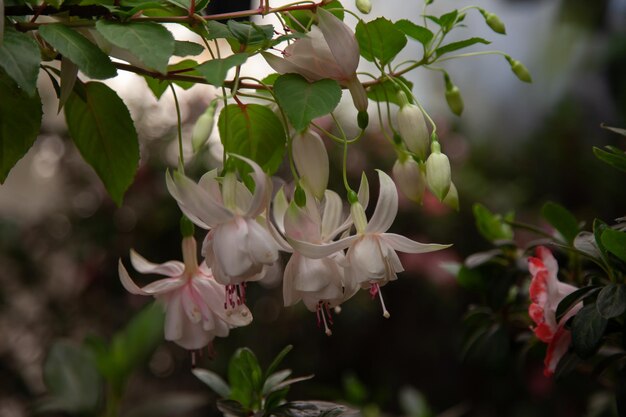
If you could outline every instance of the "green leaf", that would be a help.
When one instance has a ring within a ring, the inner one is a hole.
[[[576,290],[565,297],[560,301],[557,307],[556,312],[556,320],[560,321],[563,316],[576,305],[580,302],[587,298],[592,296],[601,290],[602,287],[595,285],[591,285]]]
[[[43,401],[38,410],[43,411],[65,411],[73,414],[84,413],[94,413],[99,405],[102,386],[102,381],[91,355],[86,351],[67,342],[61,341],[55,343],[48,354],[43,369],[43,377],[50,396]]]
[[[195,56],[200,55],[204,51],[204,47],[201,45],[193,42],[176,40],[173,55],[181,57],[188,56]]]
[[[459,285],[468,290],[473,291],[481,291],[485,289],[485,281],[483,277],[479,271],[475,269],[470,269],[465,266],[461,266],[456,278]]]
[[[283,13],[282,16],[289,27],[293,30],[299,32],[303,32],[305,28],[309,28],[315,21],[315,14],[309,10],[294,10],[287,13]],[[335,0],[324,4],[323,8],[329,11],[338,18],[343,21],[344,19],[344,9],[342,5],[339,1]]]
[[[481,204],[475,204],[473,207],[473,211],[475,218],[477,227],[480,233],[489,241],[509,240],[513,239],[513,230],[510,225],[507,224],[503,221],[512,219],[512,214],[509,214],[503,219],[501,215],[493,213]]]
[[[174,52],[175,46],[174,36],[162,25],[152,22],[142,22],[120,23],[113,22],[102,19],[96,22],[96,29],[105,39],[114,45],[129,51],[148,67],[165,74],[167,69],[168,61]]]
[[[0,43],[0,65],[6,72],[17,84],[21,88],[31,97],[35,96],[37,80],[39,72],[39,67],[41,60],[39,48],[35,40],[29,36],[16,30],[11,27],[7,27],[2,43]]]
[[[19,88],[4,72],[0,71],[0,183],[4,183],[11,169],[27,152],[31,147],[36,139],[40,129],[42,117],[42,106],[40,98],[36,90],[34,96],[29,97],[24,90]]]
[[[615,168],[620,170],[626,172],[626,153],[620,149],[610,146],[606,146],[605,150],[595,147],[593,149],[594,155],[599,159]]]
[[[99,79],[104,79],[113,77],[117,75],[117,70],[107,55],[96,46],[79,33],[62,24],[47,24],[39,27],[39,33],[45,41],[51,45],[63,55],[75,63],[84,74],[92,78]]]
[[[207,369],[202,369],[196,368],[192,369],[192,373],[199,379],[208,386],[216,393],[221,397],[226,398],[230,397],[231,390],[228,384],[217,374]]]
[[[403,49],[407,42],[405,34],[387,19],[381,17],[367,23],[361,21],[357,24],[355,35],[358,42],[361,54],[366,60],[374,62],[376,59],[383,66],[391,62],[396,55]]]
[[[626,129],[622,128],[611,127],[604,124],[600,124],[602,128],[613,132],[619,134],[623,136],[626,136]]]
[[[239,348],[233,355],[230,360],[228,368],[228,377],[231,388],[229,399],[237,401],[247,408],[254,408],[260,401],[260,394],[262,387],[262,372],[255,355],[249,348]]]
[[[289,352],[293,349],[293,345],[287,345],[286,347],[281,350],[273,360],[271,364],[268,367],[265,372],[266,377],[271,374],[275,372],[280,364],[284,359]]]
[[[58,111],[59,112],[65,104],[72,93],[77,79],[78,71],[78,67],[71,61],[65,57],[62,57],[61,61],[60,80],[61,85],[60,86],[59,98]]]
[[[211,20],[207,22],[208,34],[209,36],[206,38],[210,40],[222,38],[227,39],[235,39],[233,35],[226,24]]]
[[[436,56],[439,57],[445,54],[474,45],[479,43],[484,44],[490,44],[491,42],[479,37],[475,37],[464,40],[450,43],[441,47],[436,49],[435,52]]]
[[[595,303],[584,306],[575,316],[571,327],[574,350],[578,356],[584,359],[593,355],[600,344],[606,328],[608,321],[600,315]]]
[[[602,232],[601,240],[603,245],[608,251],[612,253],[620,259],[626,263],[626,232],[616,230],[608,228]]]
[[[418,25],[407,19],[403,19],[394,23],[395,27],[402,31],[406,35],[420,42],[425,46],[431,41],[434,35],[428,28]]]
[[[306,129],[312,120],[330,113],[335,109],[341,99],[342,91],[340,86],[335,80],[325,79],[310,83],[303,77],[297,74],[286,74],[281,76],[274,82],[274,90],[278,103],[285,112],[287,117],[294,128],[298,131]]]
[[[611,283],[603,288],[598,295],[596,302],[596,304],[598,311],[603,318],[608,319],[619,316],[626,311],[626,285]]]
[[[248,55],[244,53],[235,54],[222,59],[212,59],[198,66],[196,69],[209,83],[215,86],[222,86],[227,76],[229,70],[234,67],[245,63],[248,58]]]
[[[292,371],[287,369],[280,371],[276,372],[270,375],[265,379],[262,390],[262,394],[265,396],[274,391],[275,391],[276,386],[284,381],[291,375]]]
[[[222,109],[218,121],[218,126],[221,139],[227,152],[247,157],[258,163],[262,169],[271,175],[277,171],[282,162],[285,151],[286,138],[282,124],[276,115],[267,107],[257,104],[251,104],[240,106],[232,104]],[[250,172],[251,168],[244,161],[234,160],[235,165],[241,174]]]
[[[257,25],[253,23],[244,23],[233,20],[228,20],[227,24],[228,28],[233,36],[240,44],[247,45],[262,43],[273,38],[274,29],[273,25]]]
[[[443,15],[439,17],[438,23],[442,28],[444,32],[445,33],[449,32],[454,26],[457,21],[458,16],[458,10],[454,10],[450,12]]]
[[[123,102],[112,89],[101,83],[89,82],[83,86],[81,96],[76,92],[70,96],[65,106],[65,115],[70,135],[83,157],[95,170],[103,182],[108,192],[117,204],[121,206],[123,195],[132,182],[139,162],[139,148],[137,134],[128,110]]]
[[[548,222],[552,226],[561,234],[567,243],[572,244],[580,230],[579,227],[578,222],[571,212],[559,204],[552,202],[548,202],[541,208],[541,214]]]
[[[381,82],[371,85],[367,90],[368,98],[378,102],[387,102],[400,105],[400,101],[398,99],[398,92],[402,90],[393,82],[388,79],[386,79]],[[406,85],[408,89],[412,90],[414,84],[402,77],[395,77],[401,82]],[[410,103],[414,103],[411,97],[407,97]]]

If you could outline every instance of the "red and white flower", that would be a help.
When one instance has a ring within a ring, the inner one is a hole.
[[[579,311],[583,303],[578,304],[572,308],[557,322],[556,315],[556,310],[560,302],[577,288],[569,284],[561,282],[557,279],[558,265],[550,250],[540,245],[536,250],[536,257],[529,257],[528,262],[529,270],[532,276],[530,287],[530,293],[531,303],[529,307],[529,315],[536,325],[533,330],[538,339],[549,344],[544,362],[545,366],[544,372],[545,376],[551,376],[554,372],[559,361],[567,352],[571,343],[571,332],[565,328],[565,323]]]
[[[197,260],[197,247],[194,237],[187,237],[182,240],[183,262],[171,261],[161,264],[155,264],[148,261],[135,252],[131,250],[131,262],[136,270],[142,273],[164,275],[168,277],[153,282],[141,288],[134,283],[120,259],[118,269],[121,284],[132,294],[153,296],[163,304],[166,313],[165,324],[165,339],[176,343],[185,349],[194,350],[203,348],[217,336],[226,338],[231,328],[244,326],[252,322],[252,315],[245,305],[241,304],[225,308],[226,290],[224,286],[215,281],[210,269],[203,263],[199,266]]]

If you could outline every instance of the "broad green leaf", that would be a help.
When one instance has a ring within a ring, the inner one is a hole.
[[[603,124],[601,124],[601,126],[602,128],[613,132],[619,134],[623,136],[626,136],[626,129],[622,128],[611,127]]]
[[[156,70],[162,73],[166,72],[169,59],[174,54],[175,43],[174,38],[170,32],[162,25],[152,22],[142,22],[120,23],[113,22],[102,19],[96,22],[96,29],[106,40],[119,47],[129,51],[148,67]]]
[[[233,35],[226,24],[211,20],[207,22],[208,32],[208,39],[217,39],[221,38],[230,39],[234,39]]]
[[[611,283],[606,286],[599,292],[596,304],[598,311],[603,318],[608,319],[619,316],[626,311],[626,285]]]
[[[503,219],[501,215],[490,212],[487,208],[480,204],[475,204],[473,207],[473,211],[475,218],[477,227],[479,231],[486,239],[491,241],[510,240],[513,238],[513,230],[510,225],[506,224],[504,220],[510,220],[513,214],[509,214]]]
[[[216,373],[206,369],[202,369],[196,368],[197,369],[192,369],[192,373],[199,379],[208,386],[216,393],[223,398],[229,398],[231,391],[229,385]]]
[[[623,261],[626,262],[626,232],[612,229],[607,229],[602,232],[601,240],[605,248],[616,256]]]
[[[325,79],[310,83],[303,77],[297,74],[286,74],[281,76],[274,82],[274,90],[278,103],[285,112],[287,117],[292,125],[297,131],[301,131],[307,128],[312,120],[330,113],[335,109],[341,99],[342,91],[340,86],[335,80]]]
[[[367,90],[368,98],[380,102],[387,102],[399,105],[398,94],[401,89],[397,84],[387,79],[386,79],[381,82],[371,85]],[[414,84],[402,77],[397,77],[396,79],[403,83],[408,89],[412,90]],[[411,97],[407,97],[410,103],[414,103]]]
[[[275,372],[280,364],[284,359],[289,352],[293,349],[293,345],[288,345],[280,351],[276,356],[268,367],[265,372],[265,377]]]
[[[213,59],[199,65],[196,69],[209,83],[215,86],[222,86],[227,76],[229,70],[234,67],[245,63],[248,58],[248,55],[244,53],[235,54],[222,59]]]
[[[557,322],[572,308],[587,297],[591,297],[602,289],[602,287],[595,285],[590,285],[576,290],[565,297],[560,301],[557,307],[556,312],[556,316]]]
[[[11,169],[27,152],[33,144],[39,132],[42,118],[42,106],[40,98],[36,90],[34,96],[30,97],[11,80],[5,73],[0,70],[0,183],[4,183]]]
[[[584,306],[575,316],[571,327],[574,350],[578,356],[584,359],[593,355],[598,347],[604,334],[608,321],[600,315],[595,303]]]
[[[605,150],[595,147],[593,149],[594,155],[599,159],[615,168],[620,170],[626,172],[626,153],[620,149],[610,146],[606,146]]]
[[[450,43],[441,47],[436,49],[435,52],[436,56],[439,57],[445,54],[474,45],[479,43],[484,44],[490,44],[491,42],[479,37],[475,37],[464,40]]]
[[[461,266],[456,278],[459,285],[468,290],[473,291],[481,291],[485,289],[485,281],[483,277],[479,271],[475,269],[470,269],[465,266]]]
[[[90,82],[82,86],[82,95],[76,92],[70,96],[65,106],[65,115],[70,135],[83,157],[95,170],[103,182],[109,194],[117,204],[121,205],[124,193],[132,182],[139,162],[139,148],[137,134],[128,110],[123,102],[112,89],[101,83]]]
[[[242,106],[232,104],[221,110],[218,122],[218,126],[221,139],[227,152],[247,157],[255,161],[270,175],[276,172],[282,162],[285,151],[286,138],[282,124],[276,115],[267,107],[257,104],[250,104]],[[236,160],[234,162],[239,172],[243,174],[252,170],[244,161]]]
[[[228,28],[233,36],[240,44],[247,45],[262,43],[273,38],[274,29],[273,25],[257,25],[253,23],[244,23],[233,20],[228,20],[227,24]]]
[[[450,12],[443,15],[439,17],[439,24],[442,28],[444,32],[449,32],[454,26],[457,21],[458,16],[458,10],[454,10]]]
[[[548,222],[552,226],[561,234],[567,243],[572,244],[574,240],[579,232],[579,227],[578,222],[571,212],[559,204],[552,202],[548,202],[541,208],[541,214]]]
[[[173,55],[181,57],[188,56],[196,56],[200,54],[204,51],[204,47],[201,45],[193,42],[176,40]]]
[[[393,24],[406,35],[418,41],[426,46],[432,39],[434,35],[428,28],[418,25],[407,19],[403,19],[398,21]]]
[[[62,24],[54,23],[40,26],[39,33],[45,41],[51,45],[63,55],[76,64],[83,73],[91,78],[102,79],[110,78],[117,75],[117,71],[110,58],[95,45],[88,40],[82,35],[70,28]]]
[[[308,10],[294,10],[287,13],[283,13],[282,16],[289,27],[293,30],[298,32],[302,32],[309,28],[315,21],[315,14]],[[344,10],[342,5],[339,1],[335,0],[324,4],[322,7],[330,12],[342,21],[344,20]]]
[[[74,86],[77,80],[78,71],[78,67],[71,61],[65,57],[62,57],[61,61],[60,80],[60,88],[58,110],[59,113],[61,109],[67,101],[67,100],[73,92]]]
[[[407,42],[405,34],[387,19],[381,17],[367,23],[361,21],[357,24],[355,35],[358,42],[361,54],[366,60],[374,62],[376,59],[383,66],[391,62],[396,55],[403,49]]]
[[[143,76],[144,80],[146,81],[147,85],[154,95],[158,101],[164,93],[168,88],[169,84],[168,81],[160,80],[154,78],[149,76]]]
[[[42,411],[64,411],[72,414],[87,413],[94,413],[99,405],[102,388],[102,381],[91,355],[83,349],[66,342],[56,342],[49,352],[43,367],[43,376],[48,392],[49,397],[45,399],[39,408]]]
[[[3,42],[0,45],[0,65],[5,71],[17,84],[21,88],[31,97],[35,96],[37,80],[39,72],[39,66],[41,61],[39,48],[35,40],[29,36],[16,30],[9,26],[4,34]]]
[[[254,408],[260,401],[260,394],[262,387],[262,372],[255,355],[249,348],[240,348],[234,353],[229,362],[228,371],[228,377],[231,389],[230,395],[229,399],[237,401],[247,408]]]
[[[175,72],[179,74],[194,76],[202,76],[195,68],[199,65],[195,60],[187,59],[174,64],[167,66],[167,72]],[[158,100],[160,99],[164,92],[168,89],[170,81],[157,79],[149,76],[143,76],[148,86]],[[192,82],[175,80],[171,82],[186,90],[196,85]]]

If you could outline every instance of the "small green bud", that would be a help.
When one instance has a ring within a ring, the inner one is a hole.
[[[410,103],[404,91],[400,90],[399,90],[397,94],[397,98],[400,105],[400,108],[402,108]]]
[[[185,237],[192,237],[194,234],[194,226],[192,222],[185,216],[184,215],[181,217],[180,224],[180,231],[182,236]]]
[[[528,70],[520,61],[511,59],[510,57],[506,57],[510,65],[511,69],[518,79],[524,82],[532,83],[532,78]]]
[[[303,188],[299,185],[298,185],[295,190],[294,195],[294,200],[296,204],[298,207],[302,207],[306,206],[306,194]]]
[[[459,89],[456,85],[452,85],[449,89],[447,88],[445,92],[445,97],[448,105],[451,111],[458,116],[460,116],[464,109],[464,103]]]
[[[451,184],[451,170],[449,160],[447,156],[439,151],[439,143],[433,143],[432,148],[432,152],[426,162],[426,179],[428,186],[435,196],[442,202],[450,190]]]
[[[359,11],[364,14],[369,14],[372,8],[372,4],[370,0],[356,0],[356,6]]]
[[[366,129],[369,123],[369,114],[365,111],[359,111],[357,117],[358,127],[363,130]]]
[[[198,152],[207,141],[212,132],[214,124],[214,117],[217,106],[217,100],[213,100],[202,115],[198,119],[195,124],[192,133],[192,148],[194,153]]]
[[[501,34],[506,34],[506,29],[504,24],[499,17],[495,14],[481,9],[482,14],[485,19],[486,24],[495,32]]]
[[[394,133],[393,137],[393,141],[395,145],[399,145],[398,146],[402,144],[402,138],[398,133]]]
[[[356,192],[352,190],[349,190],[347,196],[349,204],[354,204],[358,202],[358,196]]]

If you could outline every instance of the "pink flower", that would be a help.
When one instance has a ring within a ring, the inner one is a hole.
[[[141,289],[134,283],[120,260],[118,270],[122,285],[132,294],[153,296],[163,304],[166,313],[165,324],[165,339],[176,343],[185,349],[194,350],[203,348],[217,336],[226,338],[230,328],[244,326],[252,322],[252,316],[246,305],[224,306],[228,295],[224,286],[216,282],[210,270],[204,263],[198,267],[196,240],[192,237],[187,237],[182,240],[183,262],[171,261],[161,264],[153,264],[131,250],[131,262],[136,270],[143,273],[164,275],[168,277],[151,283]]]
[[[558,265],[550,250],[540,245],[536,250],[537,257],[532,257],[528,259],[529,270],[532,276],[530,287],[530,293],[531,303],[529,307],[529,315],[536,325],[533,330],[538,339],[549,344],[544,362],[545,366],[544,372],[545,376],[551,376],[554,372],[559,361],[568,351],[571,341],[571,332],[564,327],[566,322],[580,310],[582,302],[572,308],[557,322],[556,311],[559,303],[568,295],[578,288],[559,281],[557,277],[558,271]]]

